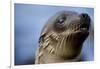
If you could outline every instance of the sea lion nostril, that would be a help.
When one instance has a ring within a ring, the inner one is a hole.
[[[88,19],[89,17],[89,15],[85,13],[82,13],[80,16],[85,19]]]
[[[80,15],[82,20],[90,22],[90,16],[88,14],[84,13],[83,13]]]
[[[88,16],[88,14],[82,13],[81,15],[83,18],[87,18]]]

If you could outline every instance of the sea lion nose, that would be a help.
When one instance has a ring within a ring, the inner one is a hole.
[[[80,14],[81,19],[81,23],[83,23],[83,26],[87,27],[88,29],[90,25],[90,22],[91,20],[89,15],[85,13],[81,13],[83,14]]]

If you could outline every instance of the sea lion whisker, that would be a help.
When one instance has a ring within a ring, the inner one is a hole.
[[[60,38],[59,43],[58,41],[56,48],[55,46],[55,51],[57,54],[57,51],[60,45],[61,40]]]
[[[63,38],[64,36],[63,44],[64,44],[62,49],[61,47],[62,51],[62,57],[64,52],[65,52],[66,42],[66,37],[64,35]]]
[[[60,44],[60,48],[59,46],[60,50],[62,48],[63,40],[64,42],[64,38],[63,36]]]

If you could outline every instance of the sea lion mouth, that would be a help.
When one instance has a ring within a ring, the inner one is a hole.
[[[80,28],[74,31],[74,33],[78,33],[76,34],[80,33],[85,34],[89,34],[89,29],[85,27],[81,27],[83,28]]]

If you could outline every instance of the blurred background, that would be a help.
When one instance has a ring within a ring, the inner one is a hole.
[[[26,4],[21,4],[15,3],[14,8],[14,22],[15,20],[14,24],[15,28],[14,35],[15,43],[14,47],[15,46],[14,52],[15,51],[14,53],[15,57],[13,58],[15,58],[14,62],[15,60],[15,65],[23,65],[34,64],[36,50],[38,46],[38,40],[42,29],[44,25],[48,20],[51,17],[57,12],[65,10],[68,11],[74,11],[80,13],[88,13],[92,20],[90,31],[90,34],[88,38],[83,45],[84,45],[81,53],[82,53],[83,62],[84,61],[93,61],[94,59],[94,22],[93,24],[94,20],[94,9],[92,8],[75,7],[61,6],[54,6],[42,5]]]

